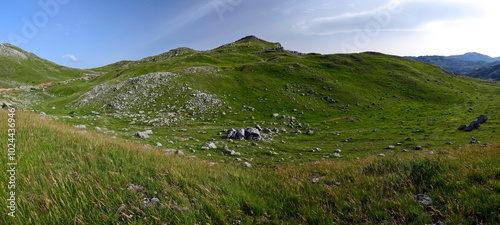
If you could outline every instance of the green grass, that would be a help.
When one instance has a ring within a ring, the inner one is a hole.
[[[359,160],[320,161],[303,165],[285,164],[247,168],[242,165],[220,163],[210,167],[208,161],[179,157],[165,156],[159,148],[148,149],[138,144],[128,143],[96,133],[81,134],[69,126],[29,113],[18,111],[16,116],[17,130],[16,141],[18,162],[17,175],[18,210],[15,219],[7,216],[5,206],[1,224],[169,224],[231,224],[239,221],[243,224],[337,224],[376,223],[421,224],[441,221],[453,224],[497,223],[500,218],[500,146],[494,145],[489,147],[471,146],[447,149],[450,154],[440,155],[429,155],[421,151],[414,151],[406,154],[400,153],[383,158],[369,157]],[[415,196],[422,193],[429,195],[433,201],[432,206],[426,207],[416,202]],[[158,198],[161,202],[155,207],[143,206],[143,198]],[[6,187],[7,177],[6,170],[1,170],[1,186]],[[142,190],[128,190],[131,184],[143,186]],[[1,121],[7,121],[7,111],[1,110]],[[1,188],[1,198],[7,198],[7,188]],[[2,145],[8,144],[5,131],[1,139]],[[1,123],[0,129],[7,130],[6,123]],[[1,157],[2,163],[6,164],[6,157]],[[316,184],[311,181],[315,178],[320,178]],[[122,205],[126,206],[124,210],[117,210]]]
[[[399,57],[375,53],[324,55],[315,54],[299,55],[286,51],[255,53],[278,45],[251,37],[207,52],[181,48],[137,61],[124,61],[92,70],[103,75],[87,80],[71,80],[43,88],[2,92],[2,98],[15,102],[15,98],[34,100],[26,106],[37,114],[42,111],[50,115],[41,120],[32,113],[19,113],[19,151],[22,156],[20,187],[22,205],[15,223],[64,224],[70,223],[135,224],[196,224],[237,224],[239,220],[244,224],[268,223],[275,224],[427,224],[439,221],[456,224],[496,223],[499,219],[499,152],[497,132],[500,128],[500,86],[494,82],[488,82],[449,73],[435,66]],[[132,115],[144,110],[140,117],[152,119],[173,113],[183,120],[158,127],[138,122],[132,125],[133,117],[121,115],[108,105],[128,91],[145,92],[122,101],[129,101],[137,97],[138,104],[122,112]],[[256,124],[269,128],[286,128],[288,133],[273,133],[253,147],[251,141],[237,140],[230,142],[224,139],[224,129],[252,127]],[[216,96],[223,104],[203,112],[183,107],[193,94],[187,88]],[[178,75],[165,84],[146,89],[128,80],[152,72],[170,72]],[[483,113],[490,118],[479,130],[464,132],[456,130],[461,124],[468,124]],[[101,84],[107,91],[92,99],[83,107],[77,107],[82,96]],[[144,197],[158,197],[163,208],[149,208],[141,206]],[[182,157],[165,157],[164,149],[176,149],[196,158],[189,160]],[[429,195],[435,203],[430,207],[424,207],[414,200],[421,193]],[[154,133],[149,139],[137,139],[133,133],[151,128]],[[226,144],[242,156],[225,156],[222,149]],[[86,124],[88,134],[81,135],[70,126]],[[289,128],[290,118],[270,117],[274,113],[296,117],[295,125]],[[218,148],[210,150],[200,149],[207,142],[215,142]],[[133,191],[127,189],[130,184],[142,185],[145,189]],[[252,168],[247,168],[237,159],[251,160]],[[93,133],[95,126],[114,133]],[[476,146],[468,145],[472,136],[481,142]],[[342,159],[332,156],[336,149],[341,149]],[[149,147],[157,142],[163,143],[163,148]],[[424,151],[412,151],[414,146],[422,146]],[[290,132],[300,129],[303,133],[299,135]],[[311,128],[315,135],[304,135]],[[488,147],[480,147],[485,143],[494,144]],[[316,184],[311,181],[315,178],[321,178]],[[118,209],[122,204],[126,206],[124,211]],[[451,154],[436,154],[446,150]],[[117,84],[121,89],[112,91]]]

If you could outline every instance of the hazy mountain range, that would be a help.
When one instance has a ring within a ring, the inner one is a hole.
[[[408,57],[419,61],[424,62],[436,65],[444,69],[452,72],[459,73],[476,78],[496,80],[500,80],[500,73],[498,65],[500,65],[500,57],[495,58],[482,54],[474,52],[470,52],[462,55],[444,56],[430,56]]]

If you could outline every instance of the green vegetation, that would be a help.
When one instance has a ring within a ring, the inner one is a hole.
[[[0,88],[14,88],[20,86],[36,85],[39,84],[54,81],[59,81],[86,76],[95,74],[94,72],[86,70],[75,69],[61,66],[47,60],[40,58],[33,53],[29,53],[19,48],[9,44],[0,44]]]
[[[376,223],[421,224],[442,221],[452,224],[497,223],[500,216],[500,146],[468,146],[447,149],[449,154],[429,155],[424,152],[398,153],[389,158],[368,157],[360,160],[324,161],[302,165],[284,164],[270,166],[247,168],[241,165],[221,163],[211,166],[200,160],[189,160],[174,156],[165,156],[161,149],[148,149],[138,144],[128,143],[97,133],[82,134],[67,125],[28,113],[17,112],[17,152],[20,163],[17,169],[18,210],[15,218],[6,217],[7,208],[3,207],[2,224],[162,224],[209,224],[328,224],[339,223],[343,224]],[[428,194],[434,203],[430,206],[420,205],[414,198],[419,193]],[[5,188],[8,177],[6,170],[1,170],[1,184]],[[158,198],[159,203],[152,205],[144,204],[144,199]],[[1,110],[1,121],[7,121],[7,110]],[[8,196],[7,189],[2,187],[0,194],[5,200]],[[8,137],[3,133],[0,142],[6,147]],[[6,123],[1,123],[0,129],[7,130]],[[1,157],[2,164],[6,164],[6,157]]]
[[[19,113],[18,122],[20,163],[19,176],[20,197],[19,216],[14,223],[66,224],[71,223],[134,224],[239,224],[269,223],[274,224],[358,224],[363,223],[386,224],[428,224],[440,221],[452,224],[496,223],[499,219],[500,156],[497,132],[500,128],[500,86],[495,82],[488,82],[448,72],[435,66],[406,58],[371,52],[333,55],[305,54],[284,50],[279,43],[270,43],[252,36],[208,51],[198,51],[187,48],[181,48],[137,61],[124,61],[91,70],[102,75],[87,79],[72,79],[47,86],[1,92],[2,99],[47,115],[39,119],[37,115],[25,112]],[[264,132],[262,141],[225,140],[226,129],[252,127],[256,125],[281,131]],[[458,131],[458,127],[476,120],[482,113],[490,118],[479,129],[471,132]],[[424,206],[415,199],[418,194],[427,194],[434,202],[429,206]],[[187,157],[166,156],[167,149],[182,150]],[[135,132],[153,130],[147,139],[137,138]],[[232,156],[224,154],[224,145],[242,155]],[[142,202],[156,197],[160,202],[152,206]],[[215,143],[216,149],[201,148],[207,143]],[[479,141],[476,145],[469,145],[472,136]],[[85,124],[85,129],[70,127]],[[424,150],[411,150],[419,145]],[[0,180],[6,182],[5,173]]]

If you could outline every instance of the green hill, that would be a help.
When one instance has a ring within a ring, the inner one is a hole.
[[[20,114],[21,145],[31,148],[23,178],[25,193],[35,193],[22,199],[28,206],[21,211],[31,220],[49,223],[119,223],[167,223],[254,224],[263,223],[320,224],[399,223],[403,224],[495,222],[498,218],[498,137],[496,131],[500,129],[500,85],[496,82],[488,82],[452,73],[433,65],[406,58],[371,52],[333,55],[305,54],[285,49],[281,44],[268,42],[253,36],[206,51],[181,48],[137,61],[123,61],[92,70],[103,74],[95,79],[60,82],[43,89],[11,90],[8,95],[35,100],[27,108],[45,116],[40,120],[33,114]],[[229,129],[243,129],[248,127],[261,127],[260,140],[225,139]],[[477,120],[480,115],[487,115],[488,119],[479,129],[468,132],[458,130],[459,126]],[[415,199],[419,193],[432,197],[433,204],[424,206]],[[153,197],[159,198],[161,207],[147,207]],[[187,159],[167,157],[181,150]],[[44,176],[38,176],[37,168],[48,168]],[[473,136],[477,142],[474,146],[469,144]]]
[[[42,59],[32,53],[27,52],[15,46],[5,43],[0,45],[0,88],[11,88],[21,86],[32,85],[54,81],[59,81],[82,77],[87,73],[91,73],[93,72],[70,68],[58,65],[45,59]]]

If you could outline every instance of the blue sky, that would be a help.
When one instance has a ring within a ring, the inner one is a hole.
[[[199,50],[211,49],[251,34],[272,42],[281,42],[287,49],[305,52],[332,53],[374,51],[398,55],[451,55],[474,51],[496,57],[500,55],[500,45],[496,44],[500,37],[497,23],[500,19],[496,12],[500,7],[500,1],[494,0],[309,0],[187,0],[180,1],[162,0],[104,0],[35,0],[17,1],[3,1],[0,11],[0,41],[14,44],[41,57],[66,66],[81,68],[92,68],[102,66],[122,60],[135,60],[162,53],[177,47],[188,47]]]

